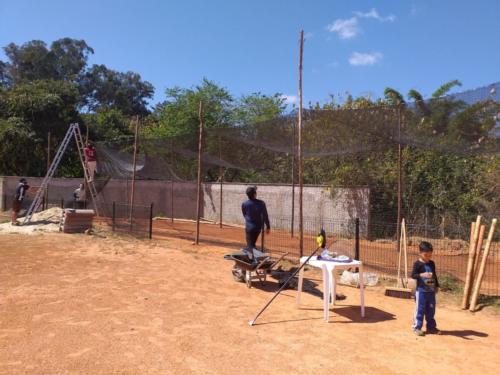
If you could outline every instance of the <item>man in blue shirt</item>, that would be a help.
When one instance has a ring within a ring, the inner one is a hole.
[[[249,199],[242,203],[242,213],[245,219],[246,247],[249,252],[253,254],[253,250],[256,246],[256,242],[265,223],[266,229],[266,234],[269,234],[270,230],[270,224],[266,207],[265,202],[256,198],[257,194],[257,187],[251,186],[246,189],[246,194]]]

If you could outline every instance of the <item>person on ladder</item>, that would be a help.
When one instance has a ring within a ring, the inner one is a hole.
[[[89,182],[92,182],[94,179],[94,174],[96,173],[97,169],[97,165],[96,150],[92,143],[88,142],[85,148],[84,149],[85,160],[89,173]]]

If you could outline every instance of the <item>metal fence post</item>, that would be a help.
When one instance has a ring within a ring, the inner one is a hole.
[[[152,239],[153,221],[153,205],[154,207],[153,201],[150,206],[150,213],[149,230],[149,239]]]
[[[115,207],[115,203],[113,200],[112,207],[112,230],[114,233],[115,229],[115,222],[116,212]]]
[[[359,218],[356,218],[355,221],[355,260],[360,260],[360,222]]]
[[[355,260],[360,260],[360,222],[359,218],[356,218],[355,221]],[[357,274],[359,272],[359,268],[357,267],[356,266],[356,270]]]
[[[61,209],[64,209],[64,198],[61,198]]]

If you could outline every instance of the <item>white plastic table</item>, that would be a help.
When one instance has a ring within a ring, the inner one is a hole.
[[[325,322],[329,322],[329,312],[330,304],[335,305],[336,293],[336,274],[335,270],[355,267],[359,267],[360,302],[361,308],[361,317],[365,317],[364,294],[363,266],[361,261],[353,260],[348,263],[330,261],[318,260],[316,256],[312,256],[308,263],[308,264],[314,267],[321,268],[323,276],[323,291],[324,313],[324,318]],[[299,273],[299,277],[296,302],[298,307],[300,306],[300,301],[302,289],[303,281],[304,268],[302,268]],[[302,264],[307,261],[308,256],[300,257],[300,263]]]

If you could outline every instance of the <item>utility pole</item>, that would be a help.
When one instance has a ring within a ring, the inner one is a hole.
[[[304,232],[303,223],[303,161],[302,152],[303,154],[302,145],[302,68],[303,46],[303,30],[301,30],[300,35],[299,63],[298,94],[299,105],[298,116],[298,155],[299,189],[299,220],[300,242],[299,240],[300,255],[302,258],[303,254],[303,236]]]
[[[200,219],[201,203],[202,205],[201,198],[201,193],[202,193],[201,189],[202,175],[201,177],[202,169],[202,152],[203,130],[203,104],[200,100],[199,107],[199,130],[198,165],[198,172],[197,195],[197,212],[196,231],[195,244],[198,245],[199,243],[199,235]]]
[[[133,161],[132,182],[131,192],[130,205],[130,215],[129,220],[130,224],[130,228],[132,228],[133,208],[134,204],[135,192],[136,167],[137,151],[138,137],[138,133],[139,119],[136,115],[135,128],[134,146]]]
[[[398,105],[397,111],[398,121],[398,187],[397,210],[397,247],[398,253],[400,250],[400,240],[402,213],[402,155],[401,132],[401,105]]]

